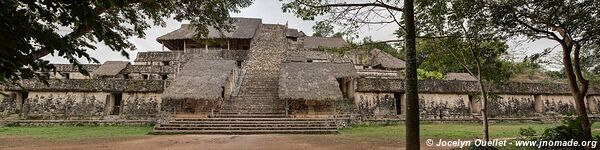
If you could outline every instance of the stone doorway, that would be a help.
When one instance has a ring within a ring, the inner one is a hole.
[[[396,115],[400,115],[404,113],[401,112],[403,111],[402,106],[403,106],[402,103],[402,98],[403,94],[401,93],[397,93],[399,92],[395,93],[394,92],[395,103]]]
[[[110,115],[119,115],[121,111],[122,107],[122,93],[112,93],[110,96],[110,102],[109,109]]]

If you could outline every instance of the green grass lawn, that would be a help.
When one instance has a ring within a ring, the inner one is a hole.
[[[424,139],[430,138],[443,139],[473,139],[481,137],[482,129],[481,124],[471,123],[450,123],[446,124],[429,123],[420,125],[420,137]],[[394,139],[405,139],[405,125],[391,125],[389,126],[356,126],[352,128],[340,130],[341,135],[358,138]],[[547,124],[525,123],[499,123],[490,125],[489,131],[490,135],[490,138],[505,138],[518,137],[519,135],[520,128],[527,128],[531,127],[539,133],[543,132],[544,129],[559,125],[561,124]],[[592,125],[592,129],[600,129],[600,122]],[[596,135],[600,135],[600,130],[592,132]]]
[[[152,131],[152,126],[51,126],[47,127],[0,127],[0,137],[5,136],[23,136],[36,138],[57,139],[59,140],[64,139],[87,139],[102,138],[121,137],[142,136],[147,134]]]

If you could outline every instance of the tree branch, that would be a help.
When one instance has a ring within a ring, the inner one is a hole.
[[[580,95],[586,95],[586,93],[588,90],[589,82],[583,77],[580,62],[580,51],[581,45],[578,43],[576,43],[574,49],[573,63],[574,69],[575,74],[577,79],[581,84],[581,88],[579,92]]]
[[[72,32],[63,37],[63,39],[67,39],[74,40],[92,31],[91,27],[85,26],[79,26]],[[49,49],[48,47],[44,47],[39,50],[32,52],[31,55],[34,59],[39,59],[45,56],[46,56],[54,51],[54,49]],[[94,9],[95,14],[99,16],[100,15],[106,12],[112,8],[99,7]],[[131,0],[127,3],[132,4],[137,3],[141,3],[149,1],[150,0]]]
[[[332,4],[316,5],[312,5],[304,3],[304,5],[315,8],[322,8],[341,7],[370,7],[368,6],[376,7],[380,7],[393,10],[396,11],[403,11],[403,9],[398,7],[396,7],[382,3],[340,3]]]

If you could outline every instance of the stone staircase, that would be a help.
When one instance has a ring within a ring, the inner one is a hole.
[[[240,115],[244,114],[271,115],[285,115],[285,104],[278,99],[278,78],[281,65],[284,59],[287,48],[285,33],[286,27],[282,25],[278,25],[264,24],[259,31],[257,37],[251,45],[246,63],[244,67],[245,73],[243,81],[241,85],[240,93],[225,104],[220,111],[221,115],[232,115],[236,114]]]
[[[154,129],[154,133],[159,134],[182,134],[186,133],[191,134],[269,134],[273,133],[278,134],[316,134],[337,133],[337,127],[333,118],[289,118],[286,114],[285,103],[278,98],[278,92],[279,70],[284,59],[287,48],[286,40],[284,35],[286,27],[282,25],[275,25],[263,24],[253,42],[249,51],[247,60],[244,66],[245,73],[239,89],[239,93],[229,100],[224,103],[218,112],[206,118],[175,117],[167,123],[156,125]]]
[[[337,133],[336,123],[332,119],[322,118],[284,118],[266,115],[267,116],[255,115],[247,115],[245,116],[211,116],[211,118],[177,118],[171,121],[167,124],[156,125],[154,129],[153,133],[158,134],[326,134]],[[241,118],[234,118],[236,117],[243,117]]]

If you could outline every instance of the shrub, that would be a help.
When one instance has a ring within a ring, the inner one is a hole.
[[[571,140],[582,141],[582,136],[583,130],[582,132],[581,126],[582,120],[579,118],[572,118],[568,117],[562,120],[563,124],[558,126],[546,129],[541,135],[537,136],[535,131],[531,128],[525,129],[520,129],[520,134],[526,138],[523,140],[538,141],[569,141]],[[552,147],[548,146],[546,147],[540,147],[543,149],[584,149],[584,147],[562,147],[556,146]],[[597,141],[600,140],[600,136],[596,136],[592,139]]]

